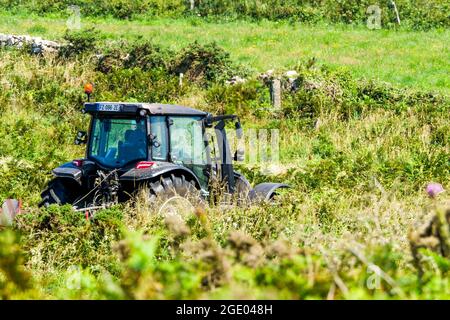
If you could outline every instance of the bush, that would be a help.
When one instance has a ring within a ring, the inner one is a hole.
[[[189,90],[187,86],[179,88],[178,78],[167,74],[164,70],[156,69],[149,71],[144,71],[138,67],[131,69],[119,69],[106,75],[99,75],[96,80],[99,93],[96,99],[108,101],[123,101],[146,102],[169,102],[185,94],[186,90]]]
[[[36,270],[63,270],[73,266],[78,266],[82,268],[89,268],[94,274],[106,271],[112,274],[119,272],[118,259],[112,252],[112,244],[120,238],[121,233],[123,214],[117,209],[111,209],[98,213],[95,218],[88,221],[83,213],[73,211],[71,206],[58,207],[53,205],[47,209],[18,216],[17,229],[24,234],[23,245],[28,254],[27,259],[32,262],[32,267]],[[33,232],[40,229],[39,233]]]
[[[133,68],[139,68],[145,71],[152,69],[161,69],[167,72],[171,60],[174,53],[151,42],[137,42],[130,45],[129,43],[123,42],[106,49],[99,57],[96,63],[96,70],[105,73],[122,68],[132,69]]]
[[[171,62],[170,72],[177,75],[183,73],[189,81],[198,83],[204,86],[212,82],[223,82],[235,76],[239,76],[244,77],[248,75],[249,71],[241,66],[236,65],[230,58],[230,54],[219,47],[216,43],[212,43],[204,45],[194,42],[178,53],[173,62]]]
[[[128,52],[127,58],[124,62],[124,68],[134,68],[138,67],[145,71],[156,68],[156,69],[160,68],[166,70],[168,69],[171,62],[170,58],[171,59],[174,53],[160,47],[149,42],[140,43],[134,44]]]
[[[205,17],[231,19],[247,18],[255,20],[266,19],[276,21],[283,19],[293,21],[299,21],[313,23],[320,21],[355,24],[365,24],[368,18],[367,8],[372,5],[377,4],[382,11],[381,21],[383,26],[388,28],[396,26],[396,17],[390,0],[381,0],[376,3],[368,0],[250,0],[243,1],[233,0],[195,0],[195,11],[190,11],[190,2],[182,0],[138,0],[134,1],[118,0],[50,0],[36,1],[14,0],[0,0],[0,8],[10,11],[26,10],[40,14],[69,12],[68,7],[74,5],[80,6],[82,16],[111,16],[121,19],[140,17],[198,15]],[[425,29],[449,26],[449,3],[445,0],[395,0],[402,23],[408,27],[416,29]]]
[[[217,113],[224,114],[237,114],[241,116],[249,115],[253,112],[257,112],[258,108],[264,105],[268,106],[270,102],[267,88],[258,81],[254,80],[232,85],[215,84],[206,92],[206,101]]]
[[[20,245],[18,235],[14,232],[10,230],[0,231],[0,297],[2,300],[11,298],[19,293],[27,290],[32,287],[31,275],[24,267],[24,254]]]
[[[80,54],[87,53],[94,53],[97,47],[97,43],[99,39],[99,33],[93,28],[89,28],[91,29],[87,29],[76,31],[65,31],[64,39],[68,42],[60,48],[58,52],[59,57],[64,58],[70,58]]]
[[[106,73],[120,69],[138,69],[144,71],[159,70],[160,74],[177,77],[182,72],[189,83],[195,83],[202,86],[206,86],[212,83],[222,83],[234,76],[247,76],[251,73],[248,69],[236,64],[230,57],[229,53],[225,51],[215,43],[211,43],[203,45],[195,42],[178,52],[174,52],[166,49],[151,42],[137,42],[126,48],[120,48],[116,46],[106,51],[99,59],[96,66],[96,70]]]

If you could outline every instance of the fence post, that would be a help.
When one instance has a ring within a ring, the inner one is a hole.
[[[395,12],[398,25],[402,24],[401,23],[398,10],[396,4],[394,0],[391,0],[391,3],[393,7],[394,11]]]
[[[184,75],[185,74],[181,73],[179,75],[179,86],[182,87],[183,85],[183,81]]]
[[[270,93],[272,105],[275,109],[281,109],[281,80],[279,79],[274,79],[271,81],[270,88]]]

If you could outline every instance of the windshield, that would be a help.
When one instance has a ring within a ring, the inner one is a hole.
[[[147,146],[147,136],[146,123],[145,119],[127,119],[105,118],[94,118],[92,126],[92,134],[88,152],[88,157],[96,161],[105,166],[115,168],[122,167],[127,164],[141,160],[146,160],[148,151]]]

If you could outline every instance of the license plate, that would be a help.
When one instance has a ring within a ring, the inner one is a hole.
[[[98,111],[116,112],[120,112],[121,110],[121,106],[117,104],[109,104],[107,105],[99,105],[98,107]]]

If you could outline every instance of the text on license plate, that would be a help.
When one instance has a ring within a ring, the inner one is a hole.
[[[113,104],[109,105],[99,105],[98,108],[99,111],[106,111],[119,112],[121,108],[120,107],[122,106],[118,105]]]

